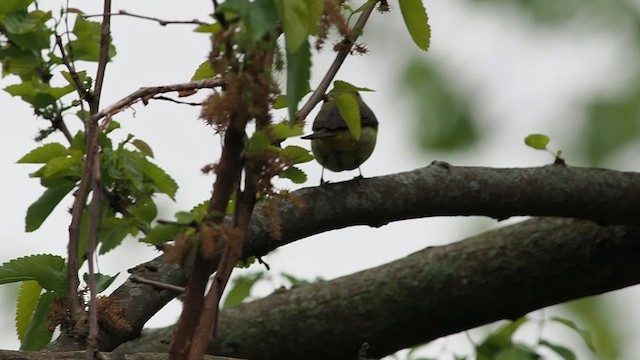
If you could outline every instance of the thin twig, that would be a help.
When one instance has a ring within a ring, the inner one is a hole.
[[[94,252],[98,242],[98,232],[100,224],[102,201],[102,191],[100,161],[99,156],[100,151],[99,136],[101,130],[96,120],[90,119],[88,126],[88,136],[86,156],[89,162],[92,188],[92,199],[89,210],[88,237],[86,251],[89,276],[88,282],[90,298],[89,303],[89,331],[86,341],[86,352],[87,360],[92,360],[98,348],[98,341],[99,329],[96,298],[97,293],[94,269]],[[111,10],[111,0],[104,0],[103,7],[104,14],[101,26],[100,44],[95,86],[90,101],[90,111],[92,115],[98,112],[101,94],[109,56],[110,34],[110,18],[108,14]]]
[[[131,275],[129,279],[130,281],[139,283],[152,286],[156,288],[173,291],[177,293],[185,293],[185,288],[183,287],[151,280],[147,279],[135,275]]]
[[[155,96],[151,99],[160,100],[162,100],[171,102],[184,105],[195,106],[201,106],[204,104],[201,102],[190,102],[182,101],[167,97],[163,96]]]
[[[90,151],[87,155],[91,160],[92,198],[89,209],[89,224],[86,251],[86,255],[88,266],[88,284],[90,297],[89,304],[89,332],[87,338],[87,360],[92,360],[97,349],[98,345],[98,319],[96,303],[96,283],[94,269],[94,254],[98,239],[98,233],[101,215],[102,191],[100,168],[99,149],[98,141],[100,132],[100,127],[95,123],[91,123],[91,135],[88,144]]]
[[[106,68],[109,58],[110,32],[110,22],[111,0],[105,0],[103,10],[104,14],[101,28],[100,43],[100,51],[97,72],[96,70],[95,87],[93,93],[95,101],[95,111],[92,110],[91,113],[94,114],[99,108],[100,97],[103,85]]]
[[[83,15],[84,18],[88,18],[102,16],[119,16],[117,15],[127,16],[158,22],[161,26],[165,26],[171,24],[179,24],[202,25],[212,25],[206,22],[200,21],[196,19],[190,20],[163,20],[158,18],[141,15],[130,13],[124,10],[120,10],[116,13],[107,13],[101,14]]]
[[[377,1],[373,1],[368,7],[363,10],[352,30],[352,36],[344,40],[346,46],[341,49],[323,78],[305,104],[299,110],[296,117],[296,122],[298,123],[302,122],[319,102],[323,99],[328,88],[331,82],[339,70],[365,25],[371,13],[375,7]]]
[[[92,120],[96,121],[108,115],[112,116],[135,103],[136,102],[141,100],[145,103],[156,94],[171,92],[189,91],[198,89],[219,87],[225,85],[225,80],[218,78],[211,78],[192,82],[167,85],[152,87],[147,87],[141,88],[126,96],[120,100],[113,104],[108,106],[97,113],[92,115]]]

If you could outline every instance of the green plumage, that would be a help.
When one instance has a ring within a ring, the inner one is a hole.
[[[378,122],[373,112],[363,101],[359,94],[354,93],[359,106],[361,121],[361,132],[360,139],[356,140],[350,132],[346,123],[339,110],[335,100],[331,97],[324,103],[313,124],[313,133],[302,138],[312,140],[312,150],[316,159],[323,167],[335,172],[356,169],[369,158],[373,151],[376,143]]]

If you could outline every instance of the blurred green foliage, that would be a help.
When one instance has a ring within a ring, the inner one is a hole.
[[[413,95],[410,99],[413,102],[417,121],[417,133],[419,144],[426,150],[455,150],[464,149],[474,145],[478,137],[477,122],[474,118],[467,101],[471,99],[466,99],[456,92],[438,71],[439,70],[433,63],[412,59],[404,69],[402,77],[405,91]]]

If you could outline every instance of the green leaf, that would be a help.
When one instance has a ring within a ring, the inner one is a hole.
[[[338,107],[339,111],[341,115],[344,119],[349,129],[349,130],[356,140],[360,140],[361,130],[361,118],[359,106],[357,99],[355,94],[350,92],[346,92],[336,96],[336,103]]]
[[[13,96],[18,96],[24,101],[29,103],[38,108],[43,108],[54,103],[63,96],[75,90],[74,87],[70,86],[62,87],[51,87],[46,84],[39,82],[32,82],[26,81],[18,84],[8,86],[3,89]]]
[[[75,182],[64,182],[56,186],[48,188],[34,203],[30,205],[27,211],[25,223],[25,231],[30,232],[37,230],[60,202],[75,186]]]
[[[27,11],[28,6],[34,1],[32,0],[2,0],[0,3],[0,22],[3,21],[6,15],[11,12],[18,11]]]
[[[428,151],[446,151],[468,149],[477,141],[479,132],[475,124],[480,123],[474,118],[475,114],[471,109],[466,97],[458,95],[456,89],[452,87],[451,82],[443,78],[437,68],[430,63],[418,58],[414,58],[407,64],[400,86],[401,93],[400,98],[410,99],[413,105],[413,112],[407,111],[405,116],[413,116],[415,130],[413,135],[422,147]]]
[[[294,183],[297,184],[301,184],[306,182],[308,177],[307,176],[303,171],[296,167],[292,166],[290,166],[279,174],[280,179],[281,178],[286,178],[290,180]]]
[[[212,69],[210,61],[207,59],[199,65],[194,74],[191,78],[191,81],[196,81],[211,78],[215,76],[216,74],[214,70]]]
[[[250,296],[251,290],[255,283],[263,277],[264,272],[259,272],[250,274],[239,276],[234,279],[233,284],[229,290],[222,307],[227,308],[235,306],[240,304]]]
[[[16,329],[18,337],[21,342],[24,341],[28,327],[34,311],[35,311],[42,288],[37,281],[31,280],[23,281],[20,287],[18,295],[15,320],[16,322]]]
[[[318,24],[324,8],[324,0],[274,0],[278,15],[283,25],[287,53],[292,53],[297,52],[304,43],[308,43],[308,36],[316,33]]]
[[[287,94],[286,99],[289,112],[289,123],[294,124],[296,119],[297,107],[299,102],[306,94],[310,77],[311,59],[311,55],[310,46],[308,41],[304,41],[297,49],[295,52],[287,52]]]
[[[542,358],[534,350],[522,344],[516,344],[501,350],[492,360],[536,360]]]
[[[281,154],[291,161],[294,164],[304,163],[313,160],[313,156],[310,154],[308,150],[299,146],[290,145],[281,150]]]
[[[191,211],[193,215],[193,219],[196,223],[201,224],[204,220],[207,215],[209,203],[209,199],[195,206]]]
[[[66,294],[66,283],[65,260],[59,256],[47,254],[41,254],[13,259],[0,265],[0,284],[4,284],[22,281],[35,280],[45,289],[61,294]]]
[[[547,148],[548,143],[550,142],[550,138],[546,135],[542,134],[530,134],[524,140],[526,145],[535,149],[542,150],[546,150]]]
[[[38,10],[30,12],[22,11],[15,11],[5,15],[3,23],[4,30],[12,34],[23,34],[35,31],[39,27],[51,18],[51,12],[45,12]]]
[[[62,76],[66,79],[69,84],[69,85],[73,86],[74,90],[76,88],[76,84],[72,77],[70,73],[66,71],[61,71]],[[82,70],[82,71],[77,72],[78,79],[83,85],[87,78],[86,74],[87,74],[86,70]]]
[[[333,82],[333,86],[332,93],[336,93],[351,92],[351,93],[361,91],[374,91],[374,90],[367,88],[362,87],[358,87],[350,83],[344,81],[338,80],[337,80]]]
[[[132,145],[133,145],[143,154],[148,157],[154,158],[154,154],[152,149],[145,141],[138,139],[136,139],[132,141]]]
[[[41,69],[43,64],[43,60],[40,56],[35,54],[30,50],[25,50],[14,47],[4,48],[0,48],[0,59],[2,62],[2,75],[13,74],[23,77],[23,79],[30,79],[34,76],[36,76],[36,70]],[[10,86],[4,89],[11,88],[12,87]],[[2,0],[1,3],[5,0]]]
[[[494,359],[502,350],[510,348],[513,346],[512,337],[516,330],[528,320],[524,317],[514,321],[503,325],[493,332],[481,343],[476,346],[476,351],[478,360],[490,359]]]
[[[287,107],[287,99],[286,95],[278,95],[275,100],[272,106],[273,109],[281,109]]]
[[[51,340],[52,333],[49,329],[49,324],[48,315],[50,314],[52,305],[57,296],[55,292],[48,291],[41,295],[36,308],[34,312],[27,330],[24,339],[21,343],[20,350],[29,351],[37,351],[42,349],[48,345]]]
[[[154,245],[161,244],[174,240],[175,236],[179,234],[183,227],[181,226],[170,224],[158,224],[150,230],[146,237],[140,240],[142,242]]]
[[[221,25],[218,23],[215,23],[211,24],[202,24],[197,26],[194,30],[194,32],[215,34],[216,33],[221,29]]]
[[[110,251],[119,246],[127,235],[136,235],[139,231],[137,225],[141,222],[137,219],[133,218],[124,218],[126,219],[110,217],[105,217],[101,222],[99,231],[100,247],[99,254],[101,255]]]
[[[285,278],[290,282],[292,286],[298,286],[307,285],[312,283],[312,281],[311,281],[297,277],[291,274],[282,272],[280,275]]]
[[[101,23],[87,20],[81,16],[77,16],[73,31],[77,38],[76,40],[71,41],[67,47],[67,51],[73,50],[75,60],[81,60],[97,62],[99,58],[100,46]],[[109,50],[109,58],[113,58],[117,52],[110,39]]]
[[[263,131],[256,130],[249,140],[245,147],[246,151],[249,153],[253,153],[271,147],[271,143],[272,141],[270,137]]]
[[[399,0],[399,4],[404,21],[411,36],[415,44],[422,50],[427,51],[430,43],[430,28],[426,11],[421,0]]]
[[[236,13],[243,20],[247,32],[253,40],[257,41],[261,39],[268,33],[276,28],[279,24],[275,5],[273,0],[255,0],[251,2],[247,0],[228,0],[218,7],[218,11],[224,12],[230,10]]]
[[[119,273],[113,276],[106,275],[99,273],[95,273],[94,276],[96,284],[96,292],[101,293],[107,289],[113,282],[117,277]],[[90,274],[86,273],[83,275],[83,279],[86,284],[89,284],[89,275]]]
[[[145,159],[141,163],[141,170],[144,174],[152,183],[156,185],[159,191],[168,195],[171,199],[175,201],[175,196],[178,186],[174,179],[158,166]]]
[[[83,158],[82,153],[78,151],[74,151],[69,154],[69,156],[65,156],[53,158],[47,162],[43,170],[42,177],[65,176],[70,176],[75,175],[80,176],[83,163]]]
[[[303,134],[303,130],[301,126],[297,124],[291,125],[285,122],[279,123],[271,126],[271,135],[272,139],[277,140],[282,140],[287,139],[291,137],[299,136]]]
[[[540,345],[545,346],[552,350],[566,360],[576,360],[576,355],[569,348],[555,344],[552,343],[544,339],[540,339],[539,342]]]
[[[67,150],[62,144],[58,143],[50,143],[39,147],[31,151],[16,162],[21,163],[46,163],[50,160],[57,157],[65,156]]]
[[[156,218],[157,214],[157,209],[156,205],[150,196],[145,198],[141,198],[134,204],[129,207],[128,211],[137,218],[148,224]]]
[[[557,317],[552,317],[551,320],[561,323],[570,328],[576,331],[582,338],[588,347],[592,352],[595,352],[595,348],[591,334],[588,330],[581,329],[572,321],[568,319]]]

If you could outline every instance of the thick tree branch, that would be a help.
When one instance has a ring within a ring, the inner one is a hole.
[[[483,215],[501,219],[518,215],[574,217],[588,219],[604,224],[637,224],[637,215],[640,208],[640,174],[601,169],[582,168],[554,165],[537,168],[509,169],[455,167],[440,163],[408,172],[374,178],[357,180],[302,189],[291,193],[297,198],[296,202],[307,204],[302,210],[292,201],[284,201],[278,208],[278,219],[269,216],[263,205],[256,207],[244,248],[244,256],[262,256],[279,247],[314,234],[355,225],[380,226],[393,221],[434,216]],[[111,350],[120,343],[136,337],[146,321],[175,296],[175,292],[155,288],[147,285],[128,281],[110,296],[126,310],[125,318],[132,324],[133,332],[116,334],[103,333],[100,342],[102,350]],[[181,269],[158,258],[149,263],[140,265],[131,272],[140,277],[180,286],[185,286],[185,276]],[[270,231],[275,220],[281,223],[281,237],[275,238]],[[54,345],[59,348],[73,347],[62,340]]]
[[[53,353],[51,352],[36,352],[0,350],[0,360],[81,360],[86,358],[86,351],[60,352]],[[128,354],[124,356],[121,354],[117,354],[101,353],[98,358],[106,360],[166,360],[167,356],[166,353],[148,353]],[[202,360],[244,360],[226,357],[214,356],[207,356]]]
[[[370,344],[368,355],[378,358],[404,348],[501,319],[515,319],[535,309],[640,283],[640,226],[602,226],[583,220],[552,218],[539,218],[482,234],[451,245],[428,248],[394,262],[337,279],[277,292],[263,299],[224,310],[221,314],[219,336],[209,349],[212,353],[250,358],[271,359],[353,359],[364,341]],[[163,350],[160,340],[171,335],[169,328],[147,332],[141,339],[123,346],[122,350]]]

